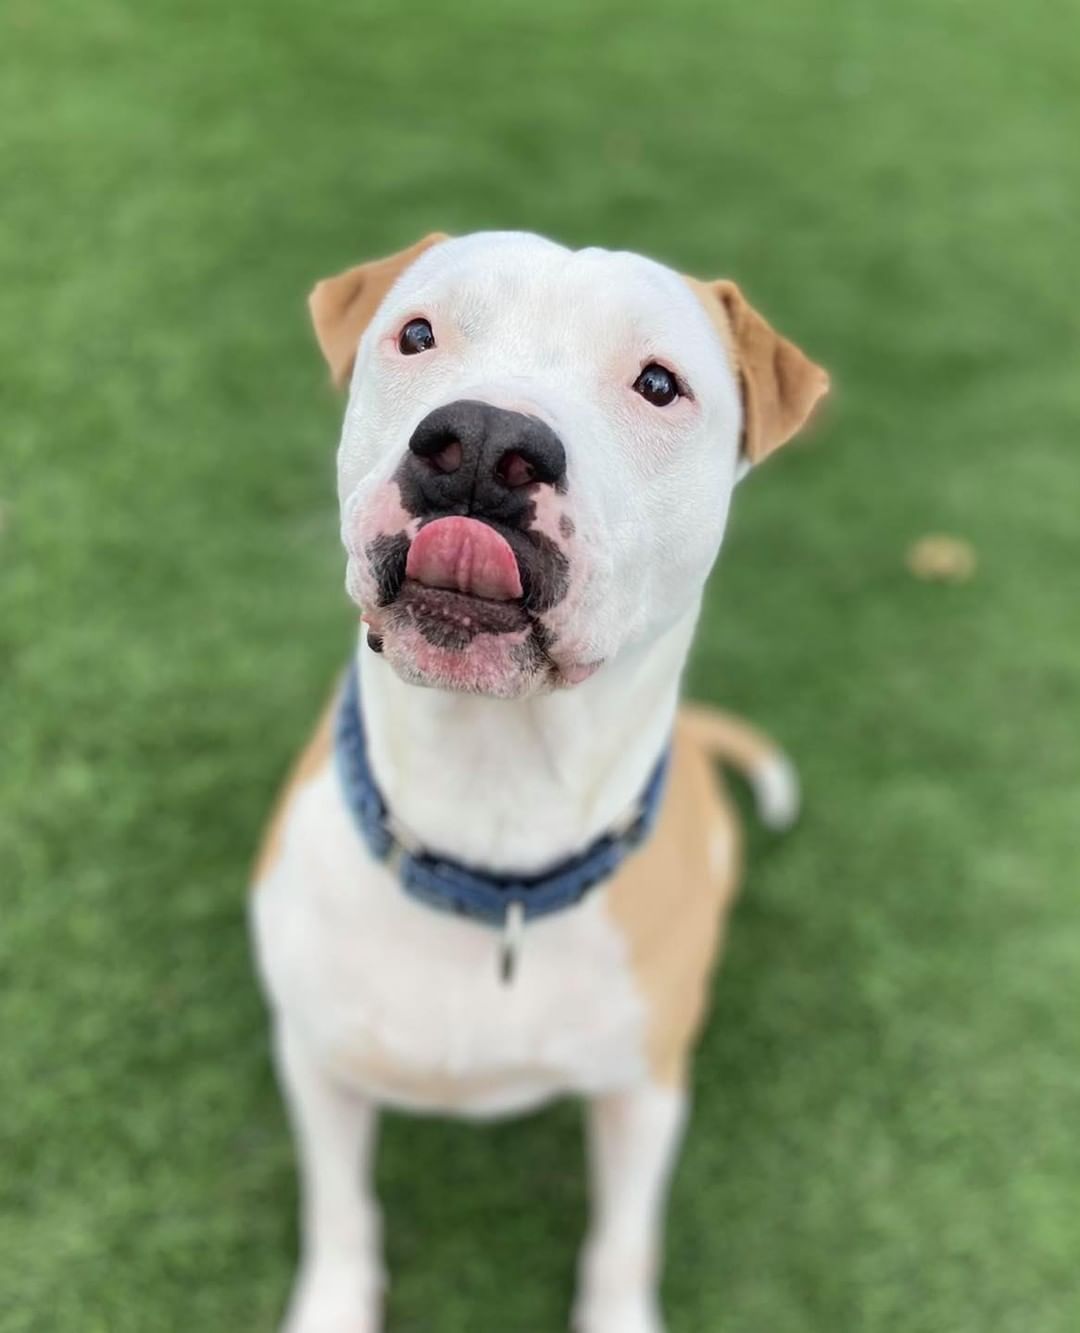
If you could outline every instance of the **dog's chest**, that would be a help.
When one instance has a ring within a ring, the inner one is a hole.
[[[593,1091],[637,1078],[645,1065],[645,1012],[629,963],[625,941],[608,916],[601,892],[579,906],[526,926],[513,981],[502,981],[499,966],[500,932],[420,905],[408,897],[387,869],[371,860],[354,830],[331,768],[299,790],[286,816],[280,855],[254,896],[253,911],[263,973],[278,1010],[296,1024],[340,1078],[384,1100],[411,1107],[491,1114],[522,1109],[559,1093]]]

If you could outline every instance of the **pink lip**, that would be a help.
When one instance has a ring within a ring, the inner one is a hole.
[[[579,684],[590,678],[601,666],[603,662],[598,661],[590,663],[569,664],[561,669],[561,676],[564,683],[571,686]]]
[[[490,600],[509,601],[522,597],[522,587],[516,558],[507,541],[488,524],[467,517],[448,517],[433,521],[422,528],[410,544],[406,564],[406,576],[429,587],[449,589]]]

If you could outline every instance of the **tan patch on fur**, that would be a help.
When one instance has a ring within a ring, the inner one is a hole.
[[[655,1081],[673,1087],[683,1081],[689,1057],[707,1012],[713,970],[720,952],[725,921],[736,895],[741,871],[741,830],[713,763],[719,755],[746,771],[759,764],[774,748],[765,737],[737,719],[698,705],[686,704],[677,718],[668,785],[658,825],[645,847],[626,861],[607,889],[607,910],[627,941],[634,975],[648,1008],[647,1059]],[[428,1070],[407,1071],[374,1041],[358,1063],[371,1079],[402,1096],[433,1104],[461,1105],[507,1086],[505,1073],[466,1080]],[[335,688],[313,735],[285,783],[260,848],[253,881],[256,887],[273,869],[280,855],[288,812],[298,790],[321,773],[332,757],[334,718],[339,689]],[[524,1081],[545,1071],[517,1071]]]
[[[774,742],[743,719],[706,705],[684,701],[679,708],[679,727],[713,758],[722,760],[747,777],[780,754]]]
[[[677,720],[668,786],[658,826],[642,850],[628,860],[610,885],[607,902],[614,921],[626,937],[636,978],[648,1008],[647,1056],[652,1074],[661,1085],[679,1085],[706,1012],[712,971],[720,949],[723,924],[738,887],[741,865],[741,834],[734,811],[720,786],[706,742],[698,733],[696,716]]]
[[[444,233],[432,233],[407,249],[384,258],[363,263],[316,284],[309,297],[309,308],[317,340],[330,369],[334,384],[339,388],[345,385],[351,372],[360,339],[384,298],[397,280],[424,251],[448,238]]]
[[[738,372],[739,366],[735,340],[730,320],[724,306],[717,297],[712,285],[693,277],[685,276],[685,280],[698,299],[713,326],[723,342],[733,369]]]
[[[335,687],[312,736],[291,770],[279,795],[262,840],[254,868],[252,885],[255,889],[271,872],[280,856],[285,825],[289,809],[298,790],[321,773],[330,759],[332,750],[334,716],[340,687]]]
[[[793,437],[805,424],[818,401],[829,391],[829,375],[791,342],[779,334],[748,301],[737,284],[724,278],[710,283],[685,278],[722,338],[739,378],[743,407],[743,453],[755,464]]]

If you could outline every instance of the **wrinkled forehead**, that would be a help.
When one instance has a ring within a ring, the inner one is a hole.
[[[728,360],[723,336],[689,281],[675,271],[637,254],[592,248],[575,252],[541,237],[518,233],[481,233],[446,241],[421,256],[396,285],[383,311],[388,320],[406,313],[434,314],[446,321],[467,341],[498,340],[516,353],[552,363],[562,363],[569,352],[601,355],[631,348],[642,356],[678,357],[685,374],[715,369],[717,355]]]

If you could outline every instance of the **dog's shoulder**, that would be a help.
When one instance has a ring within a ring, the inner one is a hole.
[[[678,1080],[705,1013],[710,974],[718,956],[722,926],[738,885],[741,855],[740,828],[710,751],[701,738],[694,717],[680,714],[675,730],[668,784],[656,829],[645,846],[622,866],[608,890],[609,910],[628,947],[635,978],[649,1011],[648,1058],[655,1077],[667,1084]]]
[[[281,789],[264,833],[256,856],[250,883],[254,889],[269,876],[280,858],[285,827],[296,796],[309,783],[322,774],[332,761],[334,717],[341,686],[340,678],[336,683],[321,713],[315,729],[294,763]]]

